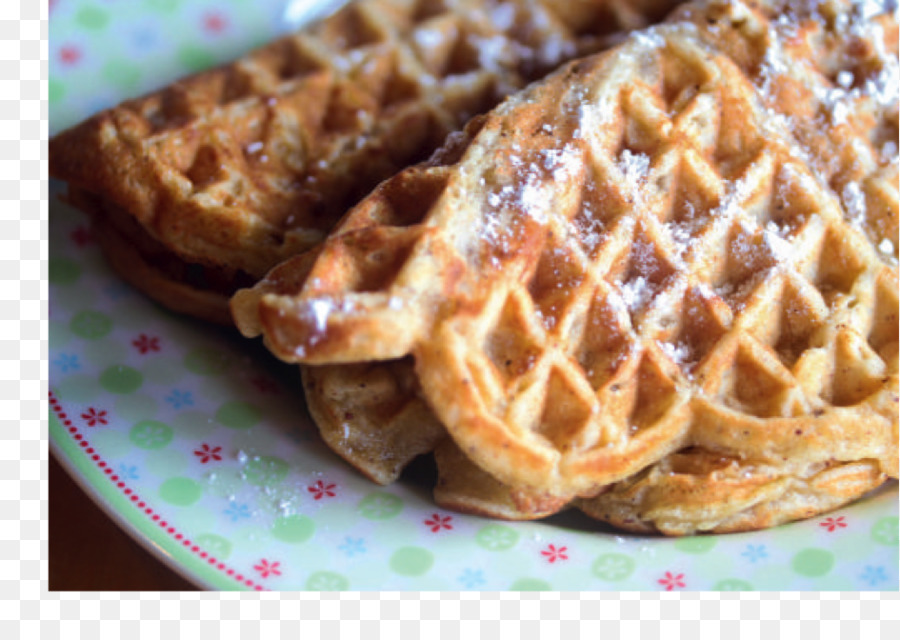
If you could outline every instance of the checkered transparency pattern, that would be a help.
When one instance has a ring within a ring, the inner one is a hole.
[[[333,594],[322,600],[318,613],[322,621],[340,620],[340,638],[364,638],[375,629],[392,638],[414,633],[424,634],[434,628],[450,637],[494,636],[548,639],[578,637],[632,636],[683,639],[736,636],[761,640],[781,632],[812,633],[825,639],[855,637],[890,638],[898,629],[900,617],[896,610],[897,594],[815,593],[650,594],[638,592],[615,594],[579,593],[534,593],[518,594],[498,592],[466,593],[427,592],[418,594]],[[283,600],[282,616],[292,608]]]
[[[897,594],[813,593],[651,594],[631,591],[619,594],[580,593],[436,592],[364,592],[309,594],[154,594],[150,593],[92,594],[60,593],[34,607],[19,627],[20,632],[41,631],[41,637],[59,637],[86,632],[105,634],[139,629],[149,637],[217,632],[222,639],[281,636],[363,639],[380,637],[419,638],[436,632],[447,637],[516,637],[539,640],[618,635],[691,640],[710,637],[730,637],[729,632],[740,632],[741,639],[760,640],[790,633],[813,633],[825,640],[859,637],[877,640],[894,638],[900,629]]]
[[[46,332],[47,292],[45,280],[47,203],[43,198],[45,183],[46,94],[42,80],[46,69],[46,51],[42,41],[47,28],[46,13],[41,3],[20,2],[0,5],[0,31],[3,35],[0,53],[0,198],[3,204],[0,224],[0,381],[0,524],[0,599],[11,603],[0,616],[0,636],[22,619],[37,622],[40,618],[39,601],[42,585],[42,559],[46,557],[46,502],[44,490],[46,475],[43,459],[44,412],[43,403],[47,387],[43,362],[47,354]]]

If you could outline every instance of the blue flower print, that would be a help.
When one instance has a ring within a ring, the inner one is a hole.
[[[861,581],[863,581],[871,587],[875,587],[880,584],[887,581],[888,577],[884,567],[867,565],[859,576]]]
[[[755,563],[760,560],[767,558],[768,554],[764,545],[755,545],[749,544],[741,555],[748,559],[751,563]]]
[[[176,409],[180,409],[184,407],[193,406],[194,403],[191,392],[177,389],[175,389],[164,399]]]
[[[53,361],[53,365],[57,367],[62,373],[68,373],[71,371],[75,371],[80,370],[81,366],[77,356],[73,354],[62,353]]]
[[[463,585],[464,588],[471,589],[479,587],[485,584],[485,579],[481,570],[471,569],[465,569],[462,574],[458,578],[458,582]]]
[[[139,475],[137,467],[133,465],[129,465],[121,464],[118,468],[118,473],[121,478],[125,480],[135,480],[139,478]]]
[[[363,538],[358,538],[346,537],[343,543],[337,547],[349,557],[351,557],[362,554],[366,552],[365,542]]]
[[[225,510],[225,514],[230,517],[232,522],[236,522],[241,519],[250,518],[251,514],[249,507],[245,504],[239,504],[234,501],[231,501],[228,508]]]

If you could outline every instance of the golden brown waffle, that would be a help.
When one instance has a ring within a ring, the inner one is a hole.
[[[847,462],[818,462],[806,467],[758,464],[701,450],[688,449],[670,455],[658,463],[611,487],[595,498],[577,501],[577,506],[588,515],[633,532],[685,535],[701,532],[723,533],[759,529],[813,516],[842,506],[884,483],[886,475],[879,461],[869,459]]]
[[[446,432],[417,394],[418,385],[410,362],[403,360],[389,363],[366,363],[355,365],[304,367],[302,371],[308,408],[325,442],[336,452],[373,481],[382,484],[392,483],[416,456],[431,453],[446,436]]]
[[[814,125],[829,94],[811,90],[809,104],[785,103],[770,87],[772,68],[752,59],[753,51],[767,55],[785,36],[743,5],[710,3],[702,16],[711,33],[683,24],[646,31],[611,53],[573,65],[490,115],[462,156],[411,170],[382,186],[352,213],[304,274],[302,294],[236,298],[236,314],[249,334],[261,329],[274,353],[289,361],[334,362],[415,356],[425,395],[456,442],[480,467],[515,487],[590,495],[686,446],[702,455],[728,456],[804,479],[821,468],[866,461],[875,480],[897,475],[897,346],[896,243],[885,232],[897,214],[895,117],[882,105],[883,132],[864,124],[844,128],[842,137],[857,135],[874,163],[857,178],[873,187],[856,210],[833,191],[857,159],[827,152],[835,137],[816,133]],[[786,47],[777,80],[834,88],[809,62],[819,56],[792,58]],[[853,492],[822,481],[842,501]],[[820,17],[799,26],[827,28]],[[886,71],[875,66],[861,83]],[[820,132],[836,125],[820,120]],[[823,175],[822,161],[836,169]]]
[[[505,485],[476,465],[463,453],[452,439],[446,437],[433,452],[437,470],[437,479],[433,493],[436,504],[443,508],[482,516],[508,520],[532,520],[556,514],[571,505],[570,497],[525,487]]]
[[[767,106],[769,115],[791,131],[816,176],[840,197],[849,222],[864,232],[888,263],[897,266],[898,206],[898,24],[897,11],[885,9],[890,3],[865,3],[834,0],[814,2],[800,9],[783,0],[763,3],[768,13],[782,18],[763,24],[738,6],[714,3],[701,9],[688,3],[672,16],[672,20],[690,19],[702,30],[702,36],[730,55],[751,78]]]
[[[888,309],[872,330],[890,332],[893,338],[869,342],[888,346],[880,351],[890,371],[896,373],[897,243],[898,180],[897,139],[897,13],[879,12],[874,5],[824,2],[797,9],[770,3],[770,15],[783,15],[765,29],[737,5],[711,4],[698,10],[697,5],[688,5],[671,19],[690,19],[720,48],[728,52],[752,78],[775,119],[785,120],[821,183],[826,183],[843,202],[847,222],[866,234],[883,260],[894,269],[879,286],[882,307]],[[838,462],[831,460],[807,465],[767,465],[692,448],[675,454],[607,490],[596,498],[579,501],[579,506],[589,514],[626,529],[679,535],[701,531],[729,532],[766,527],[810,516],[841,506],[883,483],[888,474],[896,476],[896,462],[869,460]],[[896,408],[891,440],[896,448]]]
[[[375,483],[388,484],[396,480],[405,467],[417,456],[434,453],[438,476],[434,492],[435,502],[445,508],[486,516],[511,520],[533,519],[550,515],[569,505],[571,499],[503,485],[474,464],[460,451],[419,395],[412,365],[407,359],[385,363],[366,363],[354,365],[329,365],[302,368],[308,408],[324,440],[333,450]]]
[[[472,115],[492,108],[500,99],[561,63],[587,51],[597,51],[613,31],[641,25],[673,6],[675,0],[491,0],[358,0],[325,21],[266,46],[229,65],[189,77],[148,96],[123,103],[54,138],[50,144],[50,176],[69,182],[71,200],[98,218],[101,246],[125,277],[150,296],[176,310],[227,324],[227,297],[239,287],[254,284],[271,266],[319,242],[348,208],[384,178],[427,156]]]

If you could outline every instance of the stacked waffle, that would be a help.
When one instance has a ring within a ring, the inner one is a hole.
[[[70,183],[69,200],[98,218],[96,235],[111,264],[137,288],[174,310],[230,325],[227,298],[239,287],[256,283],[271,267],[320,241],[347,209],[383,179],[424,158],[472,116],[496,105],[502,98],[565,61],[600,48],[620,30],[642,25],[674,5],[673,0],[490,0],[360,0],[314,26],[277,41],[229,65],[193,76],[142,98],[124,103],[57,137],[50,144],[50,175]]]
[[[804,3],[804,8],[712,0],[684,5],[663,24],[639,30],[600,54],[568,63],[450,135],[428,161],[405,169],[378,185],[331,228],[345,200],[331,201],[328,225],[309,222],[316,208],[291,204],[283,215],[273,262],[308,247],[330,227],[326,240],[285,261],[231,300],[234,321],[246,336],[261,336],[277,358],[302,365],[308,406],[328,445],[376,482],[392,482],[413,457],[433,451],[439,472],[434,499],[445,507],[508,519],[537,518],[571,506],[626,529],[673,534],[754,529],[837,508],[898,474],[898,305],[897,14],[866,3]],[[615,27],[630,26],[665,3],[646,3],[649,13],[622,14],[609,2],[497,3],[487,10],[496,26],[500,5],[520,7],[535,25],[566,25],[569,52],[600,45],[598,16],[631,16]],[[246,220],[268,220],[255,185],[248,202],[217,155],[202,172],[227,206],[240,202],[243,237],[227,265],[246,264],[273,246],[247,230]],[[124,201],[99,204],[104,229],[157,229]],[[155,188],[152,211],[174,213],[173,200],[137,174],[135,189]],[[536,51],[558,51],[543,43],[516,62],[516,78],[533,78]],[[357,162],[346,144],[317,157],[326,166]],[[92,125],[107,145],[125,143],[122,129]],[[405,2],[406,16],[430,17],[437,4]],[[406,142],[394,129],[379,144],[378,161],[390,155],[383,145]],[[195,241],[215,244],[220,238],[206,230]],[[188,196],[184,206],[215,201]],[[416,154],[390,161],[395,170]],[[264,143],[277,148],[285,132]],[[284,221],[304,219],[288,233]],[[134,163],[114,168],[129,175]],[[366,15],[362,3],[349,16]]]
[[[589,514],[626,528],[675,534],[759,528],[829,510],[897,476],[897,146],[896,17],[830,3],[773,21],[776,8],[712,2],[684,7],[668,24],[639,32],[606,53],[570,64],[476,121],[427,162],[386,181],[349,214],[317,251],[277,267],[263,283],[234,297],[235,318],[246,335],[260,334],[279,359],[305,364],[309,405],[331,446],[377,480],[390,481],[411,456],[434,448],[439,472],[436,500],[445,506],[508,518],[539,517],[574,503]]]

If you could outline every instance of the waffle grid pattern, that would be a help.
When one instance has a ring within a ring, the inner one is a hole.
[[[700,493],[698,478],[749,478],[747,507],[769,499],[798,518],[824,508],[815,495],[833,507],[896,474],[896,260],[873,229],[889,229],[897,189],[882,178],[896,160],[887,153],[892,107],[874,109],[870,91],[849,97],[842,113],[855,126],[821,135],[802,109],[821,115],[830,80],[844,72],[823,55],[847,43],[821,31],[821,21],[799,22],[804,44],[772,63],[773,46],[794,41],[742,5],[711,3],[687,17],[701,27],[666,27],[636,34],[625,53],[607,63],[605,81],[585,105],[586,90],[564,76],[603,62],[581,62],[555,77],[560,86],[548,111],[541,111],[538,89],[503,106],[495,117],[516,123],[508,129],[491,119],[446,165],[412,170],[375,191],[326,244],[300,299],[263,294],[261,312],[269,346],[284,359],[317,362],[364,359],[372,346],[377,360],[415,351],[426,397],[457,442],[477,464],[511,486],[566,496],[592,493],[686,446],[681,458],[653,476],[666,494],[665,475],[693,476],[692,493]],[[484,290],[463,276],[446,308],[433,302],[442,296],[422,289],[417,274],[451,273],[462,264],[492,285]],[[867,199],[862,226],[840,197],[850,175],[869,185],[862,165],[876,178],[878,198]],[[837,137],[858,137],[869,165],[848,156],[825,163]],[[365,248],[387,241],[403,259],[373,268]],[[440,186],[432,196],[402,203],[403,186],[428,180]],[[803,106],[777,97],[798,82],[812,101]],[[870,49],[855,47],[872,76],[883,79]],[[871,119],[855,118],[857,112],[884,120],[871,140]],[[821,60],[823,73],[810,73],[810,60]],[[731,60],[710,54],[717,43]],[[444,243],[441,228],[455,229]]]
[[[125,103],[56,138],[51,148],[52,174],[71,183],[86,207],[100,208],[128,242],[145,233],[162,245],[144,240],[143,249],[226,271],[226,290],[241,271],[257,279],[278,262],[317,243],[350,205],[377,183],[410,163],[423,159],[468,118],[493,106],[504,96],[586,48],[596,50],[606,33],[641,18],[641,10],[660,12],[667,3],[645,2],[629,9],[624,2],[579,3],[580,13],[560,3],[531,0],[479,3],[462,0],[365,0],[351,4],[319,25],[277,41],[229,65],[179,81],[157,93]],[[213,287],[214,279],[195,277],[192,285]]]
[[[680,66],[687,83],[662,89],[676,98],[667,106],[653,89],[633,80],[621,88],[625,125],[604,130],[623,132],[623,139],[592,142],[584,164],[592,171],[608,217],[599,224],[610,230],[591,257],[578,242],[566,242],[571,218],[598,205],[556,206],[538,268],[541,274],[553,274],[553,286],[497,287],[483,314],[468,326],[442,334],[438,341],[453,363],[425,360],[421,369],[427,393],[429,371],[446,366],[459,367],[459,378],[477,380],[475,402],[505,423],[514,440],[527,440],[533,449],[551,449],[541,475],[552,478],[555,470],[580,480],[591,476],[591,468],[601,468],[609,480],[608,450],[630,461],[611,474],[617,480],[645,465],[643,439],[650,441],[654,457],[691,443],[761,459],[797,452],[794,430],[782,429],[781,443],[764,437],[765,449],[754,446],[750,431],[773,429],[753,419],[822,415],[810,426],[813,432],[837,421],[832,407],[857,405],[881,387],[889,366],[866,340],[872,327],[883,327],[887,318],[877,321],[847,308],[851,297],[868,302],[881,292],[882,304],[891,305],[888,287],[873,291],[879,264],[865,239],[845,228],[840,207],[818,189],[811,174],[790,159],[790,149],[762,127],[762,118],[743,118],[739,139],[724,127],[698,127],[697,122],[730,122],[755,110],[741,95],[753,95],[745,86],[716,82],[717,71],[702,63],[701,53],[658,49],[658,64],[673,64],[658,75],[671,79]],[[842,457],[832,438],[817,452],[815,436],[802,442],[810,458]],[[681,197],[678,189],[654,189],[658,185],[680,184],[716,206],[704,209]],[[744,439],[718,436],[720,424],[741,425]],[[691,421],[684,408],[688,393],[695,396],[698,415]],[[628,131],[663,133],[655,139],[627,140]],[[475,431],[448,427],[463,443]],[[684,99],[683,95],[698,85],[715,88]],[[607,354],[603,367],[595,366],[594,353]],[[592,491],[590,485],[572,485],[574,491]],[[529,484],[522,475],[501,478]],[[710,112],[710,104],[724,105],[720,113]],[[567,194],[546,197],[561,203]],[[442,400],[429,396],[439,411]],[[834,345],[829,370],[828,345]],[[696,78],[682,69],[696,69]]]

